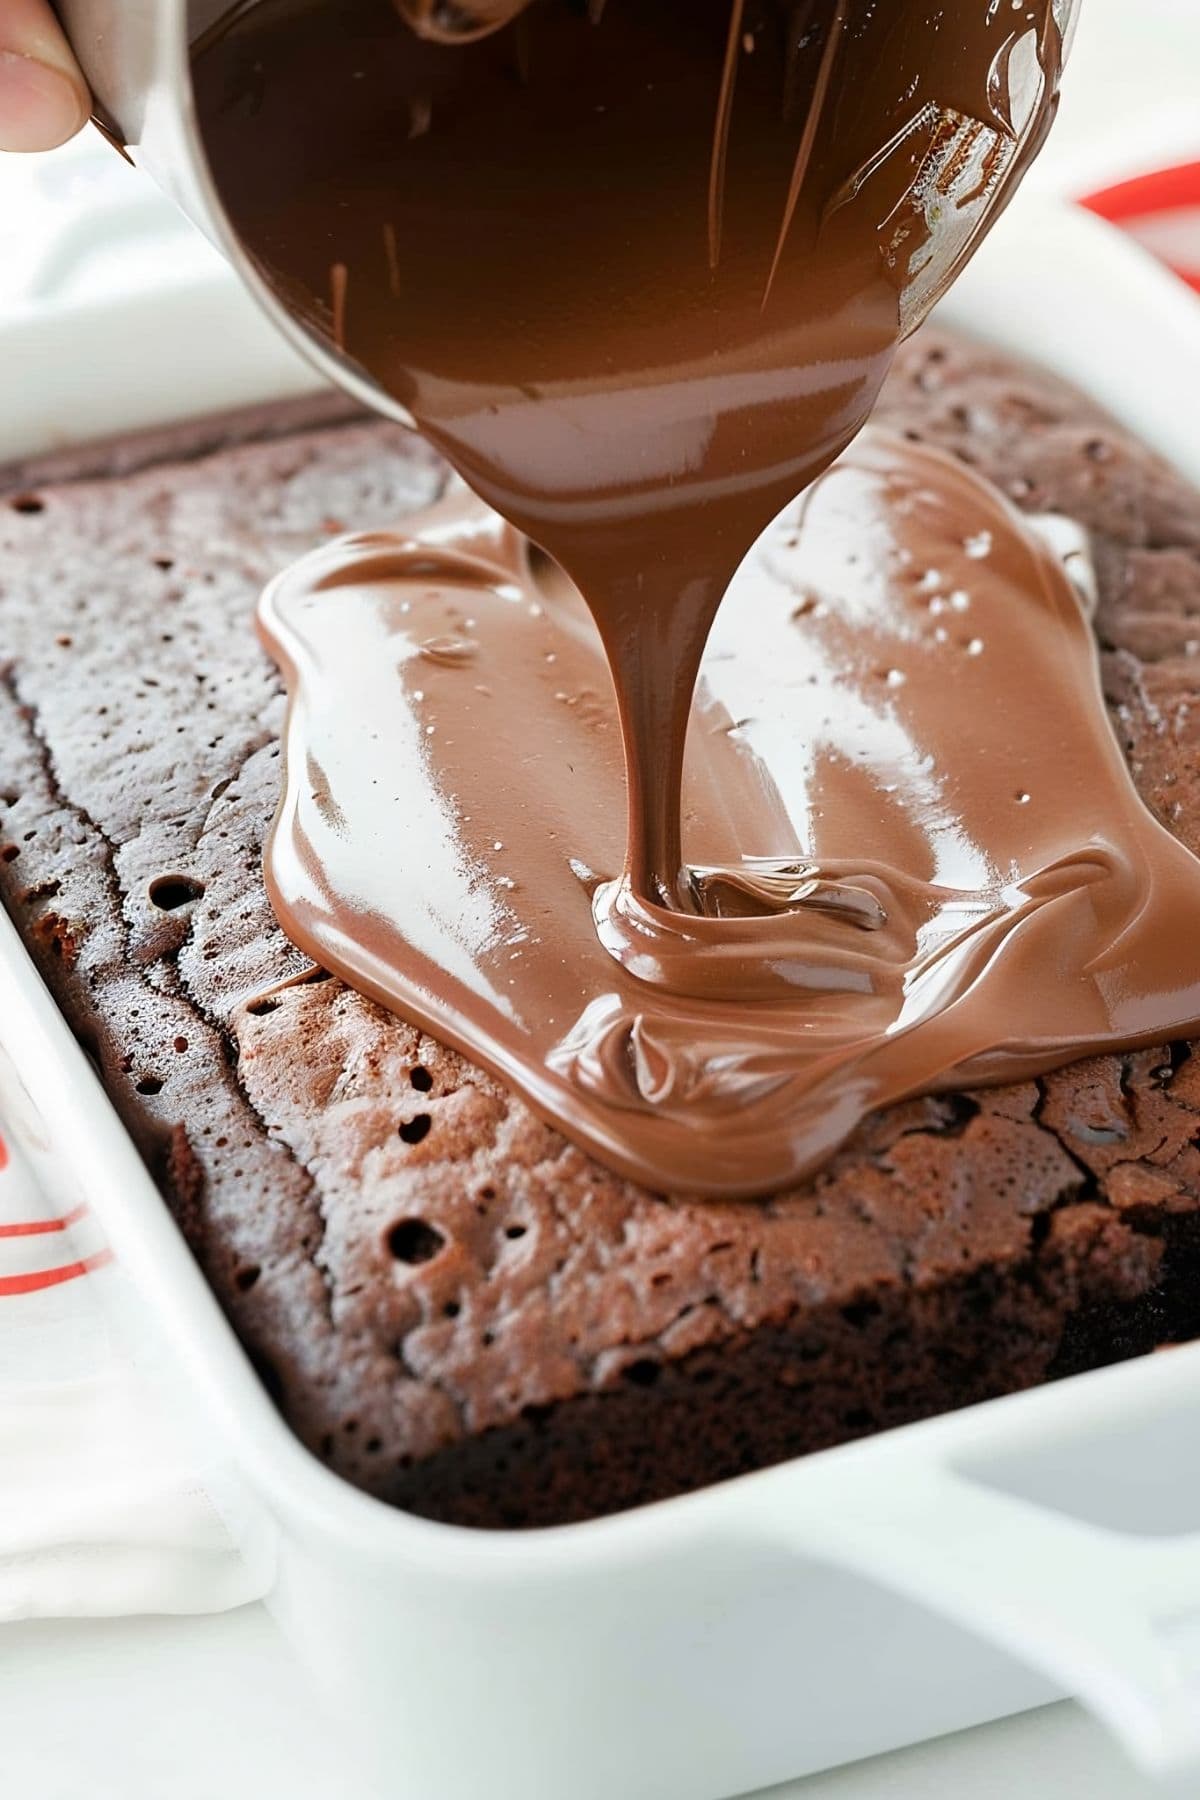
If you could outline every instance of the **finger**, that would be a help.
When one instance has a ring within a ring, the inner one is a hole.
[[[70,138],[85,122],[91,109],[87,88],[47,0],[0,0],[0,150],[27,151],[50,149]]]

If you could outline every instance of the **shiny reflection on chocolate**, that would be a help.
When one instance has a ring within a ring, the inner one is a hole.
[[[1063,569],[1079,550],[1057,527],[1052,546],[973,473],[939,454],[871,431],[769,528],[737,576],[715,627],[692,712],[683,798],[684,851],[706,901],[690,914],[638,898],[624,869],[622,742],[600,638],[579,597],[495,514],[463,494],[399,531],[347,538],[311,554],[270,589],[261,628],[291,687],[286,792],[267,858],[270,893],[288,932],[317,959],[511,1081],[573,1139],[648,1186],[716,1194],[767,1192],[813,1169],[872,1108],[916,1091],[1024,1076],[1085,1052],[1175,1036],[1200,1019],[1200,864],[1149,816],[1135,791],[1105,713],[1085,601]]]

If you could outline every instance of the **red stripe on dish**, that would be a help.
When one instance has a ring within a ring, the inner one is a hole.
[[[76,1224],[86,1215],[87,1207],[81,1204],[71,1212],[61,1217],[40,1220],[8,1223],[0,1223],[0,1240],[63,1232]]]
[[[28,1294],[50,1288],[78,1278],[106,1265],[112,1260],[112,1253],[107,1249],[77,1261],[46,1270],[0,1278],[0,1299]]]
[[[1200,204],[1200,160],[1139,175],[1106,187],[1084,197],[1082,203],[1091,210],[1115,223],[1158,212],[1183,209]]]
[[[8,1153],[4,1138],[0,1133],[0,1170],[4,1169],[8,1162]]]

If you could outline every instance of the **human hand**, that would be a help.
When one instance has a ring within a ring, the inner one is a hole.
[[[91,107],[85,82],[47,0],[0,0],[0,151],[32,151],[50,149],[66,141],[86,122]]]

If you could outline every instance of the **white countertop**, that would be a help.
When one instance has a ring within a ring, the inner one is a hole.
[[[0,1780],[7,1800],[272,1800],[323,1800],[347,1792],[338,1734],[316,1714],[306,1682],[262,1607],[255,1606],[212,1619],[11,1625],[0,1629]],[[1076,168],[1104,166],[1107,145],[1176,146],[1191,131],[1194,152],[1200,153],[1200,9],[1193,0],[1086,0],[1056,139],[1036,179],[1043,185],[1069,180]],[[1007,1800],[1023,1789],[1039,1800],[1086,1794],[1089,1800],[1148,1800],[1155,1790],[1131,1773],[1107,1738],[1076,1707],[1064,1705],[776,1791],[780,1800]],[[134,207],[158,205],[133,172],[76,146],[36,164],[0,156],[0,310],[29,290],[48,179],[66,197],[87,195],[89,180],[124,183]],[[436,1800],[436,1796],[409,1794],[400,1771],[386,1800]],[[105,246],[97,243],[88,279],[103,280]],[[352,1800],[385,1800],[359,1787]]]
[[[357,1785],[349,1791],[337,1733],[315,1716],[306,1681],[261,1605],[213,1618],[76,1624],[24,1624],[0,1629],[0,1772],[7,1800],[250,1800],[437,1800],[406,1785],[402,1769],[387,1796]],[[1007,1800],[1023,1790],[1036,1800],[1153,1800],[1156,1790],[1131,1773],[1105,1734],[1075,1706],[1063,1705],[772,1791],[771,1800]]]

